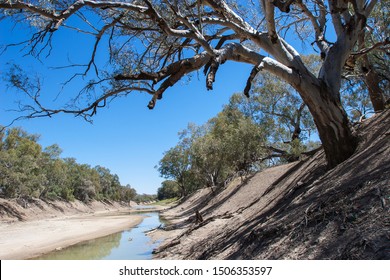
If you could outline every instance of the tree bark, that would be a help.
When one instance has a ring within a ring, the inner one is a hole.
[[[376,112],[383,111],[385,108],[385,100],[383,92],[379,85],[380,83],[380,79],[374,68],[372,66],[366,54],[363,58],[363,67],[365,72],[365,82],[367,86],[369,93],[370,99],[373,106],[374,111]]]
[[[332,102],[329,102],[329,106],[327,111],[323,112],[322,116],[315,119],[321,141],[322,141],[329,168],[332,168],[349,158],[354,152],[356,148],[356,139],[352,134],[346,114],[342,107]]]
[[[319,136],[323,146],[329,168],[331,169],[347,159],[353,154],[356,148],[356,138],[352,133],[347,115],[341,104],[340,100],[332,98],[333,95],[329,91],[325,85],[315,90],[311,90],[309,94],[305,94],[306,103],[313,117],[315,123],[318,130]],[[306,97],[310,95],[310,99]]]

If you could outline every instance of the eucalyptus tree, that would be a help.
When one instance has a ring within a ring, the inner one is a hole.
[[[68,200],[72,197],[68,188],[68,180],[67,167],[64,161],[60,157],[62,150],[56,143],[52,145],[44,148],[42,155],[41,164],[41,171],[45,176],[45,180],[41,182],[44,188],[40,196],[42,198],[56,199],[61,198]]]
[[[180,197],[180,190],[178,185],[176,181],[168,180],[166,180],[161,183],[161,187],[158,188],[157,193],[157,197],[160,201],[161,200]]]
[[[121,187],[120,192],[120,199],[125,202],[129,203],[133,200],[134,200],[137,194],[136,190],[133,188],[128,184],[129,185],[123,186]]]
[[[345,64],[354,52],[362,51],[358,41],[378,0],[312,0],[308,1],[296,0],[227,1],[219,0],[147,0],[119,1],[68,0],[58,1],[46,0],[34,1],[0,0],[0,8],[6,17],[11,18],[17,23],[27,23],[34,27],[36,31],[27,43],[31,54],[41,55],[45,48],[50,48],[53,35],[66,27],[95,36],[85,70],[74,75],[83,75],[91,71],[100,72],[96,57],[102,42],[107,42],[111,68],[102,73],[100,79],[91,81],[75,98],[79,100],[80,107],[48,108],[40,99],[41,84],[17,73],[11,78],[13,85],[28,94],[34,102],[25,108],[31,117],[48,116],[61,112],[72,113],[90,118],[113,98],[125,95],[132,91],[143,91],[152,94],[148,106],[151,110],[169,87],[173,86],[184,76],[203,68],[207,89],[212,89],[219,68],[225,61],[235,61],[253,65],[253,69],[249,75],[246,94],[254,77],[263,72],[270,72],[291,85],[300,95],[312,114],[324,148],[329,167],[333,167],[351,156],[356,146],[356,140],[351,131],[347,115],[341,104],[340,96],[341,78]],[[314,75],[304,62],[300,53],[293,45],[295,38],[300,38],[313,45],[322,60],[320,74]],[[84,21],[84,26],[72,26],[71,18]],[[88,90],[96,90],[94,94],[88,94]]]
[[[161,159],[156,167],[163,178],[175,180],[180,189],[180,196],[183,197],[190,193],[197,188],[202,187],[200,182],[198,182],[198,177],[193,168],[193,154],[192,150],[193,142],[199,137],[198,132],[202,129],[190,124],[189,128],[180,133],[180,140],[178,144],[165,152],[163,158]]]
[[[207,139],[209,152],[202,152],[207,157],[211,157],[215,152],[215,161],[220,167],[222,180],[226,180],[226,177],[240,171],[246,173],[254,170],[258,161],[264,156],[264,143],[266,143],[266,139],[263,126],[257,125],[251,118],[246,116],[240,111],[227,105],[217,116],[208,121],[209,132],[203,137]],[[207,160],[212,162],[214,160]]]
[[[14,128],[6,131],[3,137],[0,152],[0,194],[4,196],[13,198],[18,197],[39,197],[43,189],[43,183],[46,179],[44,174],[41,171],[41,166],[42,148],[37,142],[38,136],[28,134],[24,131],[18,128]]]
[[[247,173],[251,171],[258,170],[257,164],[265,155],[263,147],[265,139],[263,131],[261,127],[254,123],[252,119],[246,116],[237,109],[227,106],[223,111],[203,125],[199,126],[192,124],[187,129],[180,133],[180,141],[176,146],[167,151],[159,162],[158,169],[161,175],[166,178],[174,179],[176,184],[180,187],[182,196],[183,196],[203,187],[209,187],[213,190],[224,185],[227,179],[240,173]]]
[[[99,179],[99,183],[100,191],[103,197],[114,200],[118,200],[119,198],[120,193],[119,192],[121,187],[118,175],[114,174],[112,174],[110,170],[107,168],[98,165],[93,168],[94,171],[98,173]]]
[[[191,170],[193,170],[199,179],[199,182],[206,187],[210,187],[213,191],[215,186],[219,186],[227,177],[231,173],[233,173],[233,164],[228,162],[227,145],[223,142],[224,138],[217,138],[214,134],[209,132],[202,137],[197,138],[194,142],[191,151],[192,163]]]

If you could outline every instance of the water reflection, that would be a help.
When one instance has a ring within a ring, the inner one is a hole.
[[[164,222],[159,219],[158,213],[145,213],[146,218],[136,227],[122,232],[84,242],[75,245],[64,249],[60,251],[55,251],[35,259],[44,260],[94,260],[98,259],[111,260],[140,260],[151,259],[153,249],[157,247],[161,241],[153,242],[144,232],[157,227]]]

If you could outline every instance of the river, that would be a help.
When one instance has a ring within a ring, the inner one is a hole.
[[[144,215],[145,217],[139,225],[131,229],[120,232],[103,237],[79,243],[69,247],[43,255],[34,259],[41,260],[144,260],[152,258],[152,251],[160,244],[162,240],[152,241],[150,237],[144,233],[165,223],[160,218],[158,212],[148,212],[146,213],[135,213],[130,215]]]

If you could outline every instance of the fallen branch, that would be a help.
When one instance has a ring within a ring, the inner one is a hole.
[[[153,254],[157,254],[162,252],[168,249],[169,248],[170,248],[179,244],[180,244],[180,240],[175,240],[165,245],[161,246],[160,247],[153,250],[152,253]]]

